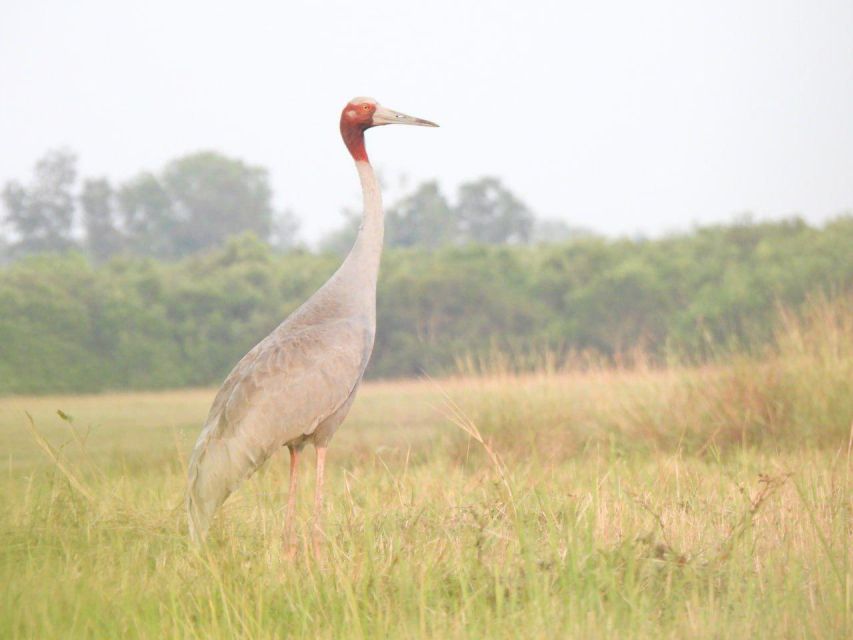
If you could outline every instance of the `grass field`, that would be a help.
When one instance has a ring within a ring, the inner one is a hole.
[[[0,510],[2,602],[0,637],[7,638],[271,638],[275,637],[438,638],[844,638],[853,636],[853,526],[850,441],[853,416],[853,315],[848,304],[815,304],[805,317],[783,316],[774,346],[760,355],[731,357],[716,366],[569,370],[554,367],[537,374],[514,374],[509,367],[449,379],[367,384],[329,451],[325,554],[318,564],[305,547],[294,562],[279,557],[287,477],[286,456],[276,456],[226,503],[203,553],[188,546],[182,502],[186,460],[214,391],[0,399],[0,448],[4,464]],[[299,535],[307,542],[312,489],[310,454],[302,471]],[[25,410],[39,431],[29,430]]]

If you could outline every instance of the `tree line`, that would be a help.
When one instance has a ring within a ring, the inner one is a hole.
[[[463,357],[508,351],[521,357],[541,352],[589,351],[613,359],[639,346],[652,358],[680,357],[705,359],[721,348],[760,348],[769,336],[778,305],[797,306],[819,290],[838,295],[853,295],[853,216],[846,215],[817,228],[798,219],[757,224],[748,221],[707,227],[655,240],[608,239],[584,236],[549,245],[475,243],[393,247],[385,254],[380,276],[377,340],[368,375],[374,377],[414,376],[452,371]],[[339,255],[298,250],[281,253],[252,231],[232,238],[220,246],[170,260],[127,253],[99,263],[80,250],[29,255],[0,269],[0,393],[146,389],[217,384],[240,357],[318,287],[339,266]]]
[[[76,154],[68,150],[56,150],[48,153],[37,162],[29,185],[15,180],[6,183],[3,190],[5,261],[33,254],[78,249],[99,262],[117,255],[135,255],[174,259],[220,245],[230,236],[250,230],[274,246],[288,247],[297,227],[291,212],[274,210],[268,172],[264,169],[208,150],[177,158],[158,171],[144,171],[115,186],[106,177],[85,178],[79,185]]]
[[[221,246],[229,237],[249,231],[280,252],[299,247],[298,221],[292,211],[275,208],[268,170],[210,150],[181,156],[156,171],[144,171],[117,185],[104,177],[78,178],[77,156],[69,150],[54,150],[37,162],[28,184],[13,180],[6,183],[1,194],[5,212],[0,221],[0,262],[7,262],[28,255],[77,249],[99,263],[117,256],[147,256],[170,261]],[[451,204],[434,181],[424,183],[389,206],[386,217],[387,245],[436,247],[469,243],[502,244],[525,244],[544,238],[569,238],[576,230],[560,222],[539,223],[527,206],[496,178],[486,177],[460,185],[455,203]],[[360,221],[360,212],[344,211],[344,224],[321,241],[321,250],[341,254],[350,248]]]

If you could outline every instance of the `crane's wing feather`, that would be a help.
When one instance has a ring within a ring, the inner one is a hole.
[[[326,419],[346,403],[361,377],[372,347],[372,332],[367,323],[351,319],[340,319],[297,329],[276,330],[243,357],[229,375],[215,398],[201,435],[192,453],[187,504],[193,537],[200,540],[206,532],[213,514],[232,491],[273,453],[285,444],[313,432]]]

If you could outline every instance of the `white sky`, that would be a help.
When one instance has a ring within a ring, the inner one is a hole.
[[[340,110],[352,95],[371,95],[389,107],[440,122],[441,130],[385,127],[368,133],[368,150],[374,163],[392,183],[402,174],[412,182],[437,177],[451,195],[459,182],[489,174],[498,176],[539,214],[611,234],[656,234],[751,211],[761,218],[799,213],[816,222],[853,208],[853,0],[764,0],[569,2],[431,0],[427,2],[345,1],[213,2],[82,0],[4,0],[0,9],[0,181],[29,178],[32,165],[47,149],[65,145],[80,153],[82,174],[122,180],[143,169],[159,169],[169,158],[210,147],[270,169],[279,207],[292,207],[302,221],[302,235],[311,241],[341,223],[340,207],[359,205],[357,179],[336,130]]]

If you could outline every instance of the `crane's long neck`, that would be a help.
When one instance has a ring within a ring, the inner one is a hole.
[[[379,184],[371,165],[366,159],[356,159],[355,163],[361,184],[363,196],[363,218],[353,247],[339,270],[339,274],[349,286],[348,297],[354,294],[360,301],[364,300],[375,308],[375,293],[384,235],[384,215]]]
[[[365,261],[361,265],[373,274],[375,280],[377,273],[382,250],[384,235],[384,213],[380,187],[378,181],[371,165],[368,160],[357,160],[355,164],[361,184],[363,199],[363,217],[351,255],[357,252],[360,258]]]

